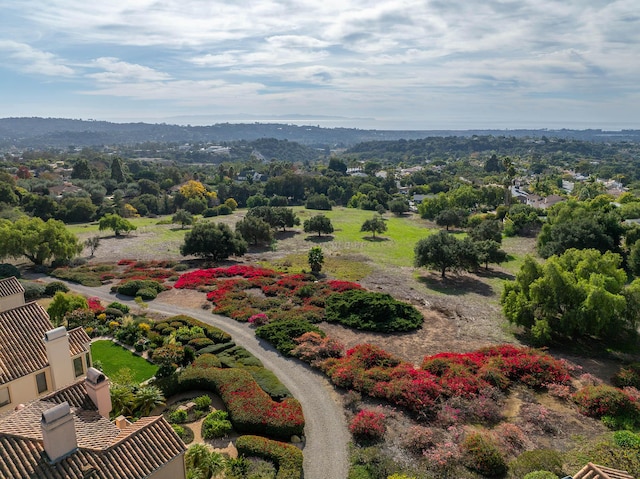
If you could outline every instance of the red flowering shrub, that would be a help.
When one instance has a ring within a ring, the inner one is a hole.
[[[631,387],[640,388],[640,363],[633,363],[623,367],[616,373],[612,379],[612,383],[616,386],[621,388],[626,387]]]
[[[440,441],[437,435],[438,430],[435,430],[431,428],[422,426],[411,426],[406,432],[402,442],[403,447],[415,454],[423,454],[426,450],[435,446]]]
[[[267,315],[263,313],[257,313],[259,314],[255,314],[248,318],[247,322],[255,326],[261,326],[268,323],[269,320]]]
[[[363,289],[361,285],[351,282],[347,281],[333,280],[328,280],[327,284],[333,292],[342,292],[347,291],[353,289]]]
[[[293,435],[301,435],[304,427],[304,419],[300,403],[295,398],[286,398],[280,402],[273,401],[269,395],[257,384],[255,380],[247,370],[237,368],[223,369],[212,367],[207,368],[201,367],[196,362],[182,372],[178,379],[181,390],[194,389],[212,390],[220,395],[227,408],[230,419],[237,431],[258,433],[288,440]]]
[[[492,432],[495,439],[503,453],[510,456],[517,456],[526,449],[527,443],[527,438],[523,430],[518,426],[514,424],[505,422],[495,427]]]
[[[128,266],[134,264],[135,264],[136,260],[132,259],[120,259],[117,264],[121,266]]]
[[[100,299],[96,297],[91,297],[87,299],[88,308],[96,315],[97,315],[105,311],[105,309],[102,305]]]
[[[385,420],[385,416],[383,413],[370,410],[361,410],[351,421],[348,428],[355,438],[359,440],[367,440],[374,441],[382,439],[386,431]]]
[[[600,418],[604,416],[615,416],[629,414],[640,416],[640,404],[636,402],[622,390],[611,386],[603,385],[597,386],[588,386],[581,389],[575,393],[573,397],[581,413],[591,417]]]
[[[291,352],[291,355],[299,358],[309,363],[314,364],[319,361],[329,358],[338,358],[344,356],[344,346],[337,340],[328,336],[322,337],[319,333],[313,332],[308,332],[293,340],[298,344]]]

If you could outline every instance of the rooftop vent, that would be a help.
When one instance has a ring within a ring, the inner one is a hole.
[[[95,385],[101,383],[106,380],[106,376],[100,371],[92,367],[90,367],[87,371],[86,377],[87,381]]]

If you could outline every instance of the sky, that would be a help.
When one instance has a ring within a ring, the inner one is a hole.
[[[259,0],[218,1],[214,0],[1,0],[0,5],[0,117],[32,116],[102,120],[161,122],[192,125],[224,122],[255,121],[382,129],[569,128],[640,129],[640,7],[637,0]]]

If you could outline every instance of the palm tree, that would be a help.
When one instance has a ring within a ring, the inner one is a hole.
[[[161,390],[155,386],[146,386],[138,389],[135,395],[134,402],[135,411],[142,416],[148,416],[157,406],[165,404],[165,398]]]
[[[132,388],[130,386],[118,384],[113,384],[110,390],[112,405],[113,415],[118,416],[122,415],[129,416],[132,414],[134,402],[134,396]]]
[[[195,444],[187,449],[185,456],[185,461],[187,469],[187,477],[194,479],[210,479],[213,475],[217,474],[225,468],[225,460],[221,453],[214,452],[210,452],[207,446],[203,444]]]

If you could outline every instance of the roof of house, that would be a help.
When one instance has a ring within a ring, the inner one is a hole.
[[[70,386],[31,403],[22,409],[11,412],[0,418],[0,477],[39,479],[77,479],[87,477],[104,479],[145,478],[186,451],[185,445],[162,416],[145,417],[120,429],[96,411],[84,388],[84,381],[79,381]],[[73,413],[78,449],[54,464],[50,463],[44,449],[40,419],[43,412],[67,400]],[[93,475],[87,476],[88,471],[93,471]]]
[[[8,278],[0,279],[0,298],[10,296],[16,294],[23,294],[25,291],[22,285],[15,276],[13,276]]]
[[[634,477],[625,471],[615,469],[590,463],[589,463],[578,472],[578,473],[573,476],[573,479],[634,479]]]
[[[36,302],[31,302],[15,308],[0,312],[0,384],[4,384],[42,369],[49,365],[45,346],[43,339],[46,332],[52,330],[53,326],[46,311]],[[90,343],[90,338],[82,328],[76,328],[69,331],[70,355],[74,356],[86,351],[86,344]]]

